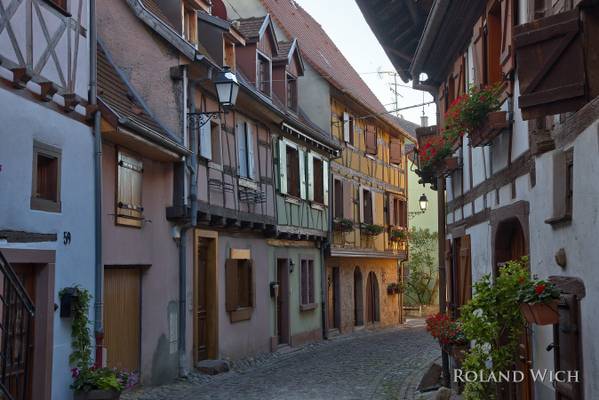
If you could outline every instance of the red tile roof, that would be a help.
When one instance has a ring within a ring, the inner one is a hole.
[[[157,17],[174,29],[175,29],[174,25],[171,22],[166,16],[159,5],[154,1],[156,0],[141,0],[141,3],[152,13]]]
[[[266,16],[261,17],[255,17],[239,19],[236,21],[239,22],[238,30],[246,39],[251,40],[259,40],[260,31],[265,22]]]
[[[334,86],[346,92],[363,104],[374,113],[386,113],[386,109],[339,50],[318,22],[311,17],[309,13],[293,0],[260,0],[273,19],[289,38],[297,38],[300,42],[304,58],[326,79]],[[405,131],[400,125],[388,115],[383,115],[384,120],[399,130]]]

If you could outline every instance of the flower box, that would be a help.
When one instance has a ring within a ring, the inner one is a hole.
[[[87,392],[81,391],[75,392],[74,396],[74,400],[119,400],[121,394],[119,391],[109,390],[91,390]]]
[[[407,233],[405,229],[403,228],[391,228],[389,234],[389,241],[394,242],[401,242],[407,240]]]
[[[438,161],[434,164],[433,168],[438,176],[446,176],[457,170],[459,167],[459,161],[457,157],[448,157]]]
[[[337,232],[344,232],[342,233],[352,232],[354,229],[354,222],[348,219],[338,219],[334,221],[333,222],[333,230]]]
[[[539,325],[551,325],[559,323],[559,313],[557,305],[558,301],[552,301],[547,303],[537,303],[533,304],[525,303],[520,304],[521,311],[524,317],[529,323],[533,323]]]
[[[362,224],[361,229],[362,234],[363,234],[367,236],[374,237],[379,235],[384,232],[384,227],[379,225],[373,224]]]
[[[399,284],[395,283],[390,283],[387,287],[387,291],[388,295],[392,295],[397,294],[400,292],[400,288]]]
[[[487,145],[503,131],[509,127],[509,123],[507,120],[507,112],[503,111],[489,112],[480,126],[474,129],[469,134],[471,147],[478,147]]]

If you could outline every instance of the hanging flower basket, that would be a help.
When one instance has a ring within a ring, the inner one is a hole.
[[[337,232],[343,232],[345,233],[350,232],[354,230],[354,222],[349,219],[338,219],[333,222],[333,230]]]
[[[398,283],[392,282],[387,287],[387,291],[388,295],[392,295],[397,294],[400,292],[400,287]]]
[[[548,303],[544,303],[528,304],[529,303],[519,304],[524,317],[529,323],[533,323],[539,325],[551,325],[559,323],[558,301],[553,301]]]
[[[479,127],[473,129],[469,132],[470,144],[474,147],[484,146],[488,144],[500,134],[504,130],[508,128],[509,124],[507,120],[507,112],[503,111],[495,111],[487,114],[487,115]]]
[[[364,235],[374,237],[379,235],[384,231],[384,227],[379,225],[373,224],[363,224],[361,227],[361,231]]]

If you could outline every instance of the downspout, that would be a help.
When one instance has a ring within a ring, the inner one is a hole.
[[[95,0],[90,0],[90,24],[89,34],[90,42],[90,81],[89,102],[94,112],[93,130],[94,138],[94,188],[95,208],[94,212],[95,234],[95,270],[94,311],[94,329],[96,350],[95,359],[96,366],[101,367],[103,363],[103,340],[104,336],[103,319],[103,294],[104,272],[102,256],[102,157],[101,114],[97,106],[97,28],[96,19]]]
[[[191,154],[186,161],[186,166],[190,173],[190,188],[189,199],[191,203],[191,223],[181,226],[179,249],[179,314],[178,337],[179,367],[179,375],[184,376],[188,375],[186,348],[186,330],[187,320],[186,315],[187,301],[187,261],[186,257],[187,247],[187,241],[186,237],[189,229],[193,229],[197,224],[197,214],[198,210],[197,199],[197,132],[188,126],[188,131],[190,138]],[[195,95],[195,83],[189,81],[187,74],[187,69],[184,69],[184,82],[187,82],[189,108],[192,114],[196,112]],[[186,117],[184,123],[188,124],[189,118],[186,112]]]
[[[327,318],[327,302],[328,298],[327,291],[326,263],[325,262],[327,248],[330,253],[332,238],[333,216],[334,203],[333,205],[333,194],[334,190],[333,181],[333,175],[329,172],[328,179],[329,194],[328,221],[327,238],[321,247],[321,298],[322,296],[321,303],[322,311],[321,315],[322,319],[322,331],[323,339],[328,339]],[[329,159],[329,171],[331,170],[331,162],[333,158]]]

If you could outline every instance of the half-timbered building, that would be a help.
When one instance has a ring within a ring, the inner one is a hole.
[[[2,363],[0,397],[43,400],[69,398],[71,379],[68,360],[71,349],[70,319],[60,317],[54,305],[60,304],[59,292],[66,287],[80,286],[94,294],[94,146],[91,123],[89,118],[90,64],[90,12],[88,0],[50,1],[32,0],[0,1],[0,255],[3,300],[0,308],[3,319],[0,334]]]
[[[471,86],[500,85],[501,109],[488,115],[482,128],[471,132],[454,146],[452,169],[438,169],[435,177],[424,177],[447,196],[440,195],[440,216],[445,217],[446,225],[442,224],[440,248],[444,248],[445,260],[440,270],[447,277],[446,296],[449,311],[455,315],[472,294],[472,284],[484,274],[496,275],[503,262],[529,255],[531,274],[554,281],[560,290],[559,323],[548,326],[531,325],[521,343],[517,369],[562,370],[575,371],[579,379],[556,383],[530,379],[501,393],[502,398],[571,399],[596,398],[599,391],[594,379],[599,367],[593,328],[597,323],[597,295],[588,289],[597,286],[598,275],[588,268],[598,256],[592,242],[598,231],[594,221],[598,215],[593,199],[597,198],[597,183],[594,174],[597,169],[598,115],[597,110],[598,82],[597,53],[598,9],[596,2],[503,0],[450,2],[440,0],[415,6],[410,0],[395,3],[358,1],[366,17],[405,80],[413,79],[415,87],[432,92],[437,101],[440,127],[444,127],[445,114],[452,102]],[[388,16],[405,16],[406,24],[389,29]],[[421,137],[439,132],[433,128],[419,131]]]

